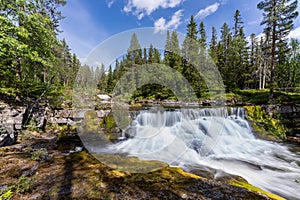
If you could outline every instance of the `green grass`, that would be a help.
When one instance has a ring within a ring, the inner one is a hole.
[[[267,104],[269,103],[269,92],[271,92],[267,89],[263,90],[237,90],[232,94],[229,95],[231,96],[235,96],[238,100],[240,102],[256,104],[256,105]],[[300,93],[296,93],[279,91],[274,91],[274,99],[276,104],[295,103],[300,102]]]

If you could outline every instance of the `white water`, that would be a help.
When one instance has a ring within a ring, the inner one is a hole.
[[[131,137],[129,139],[121,141],[108,147],[110,151],[117,153],[125,153],[147,160],[159,160],[169,163],[170,165],[184,167],[190,165],[204,165],[230,173],[241,176],[254,185],[285,197],[289,199],[300,199],[300,183],[296,183],[300,178],[300,161],[299,154],[292,153],[286,146],[264,140],[256,139],[246,119],[244,110],[239,108],[206,108],[204,109],[191,109],[161,112],[159,111],[141,111],[131,125],[126,131]]]

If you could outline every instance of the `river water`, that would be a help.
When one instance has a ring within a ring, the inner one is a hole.
[[[159,110],[141,110],[135,117],[131,124],[123,133],[127,135],[127,139],[105,147],[109,152],[126,154],[130,156],[135,156],[143,160],[157,160],[165,162],[173,166],[178,166],[189,170],[187,166],[206,166],[220,170],[232,174],[242,176],[250,183],[265,190],[279,195],[289,199],[300,199],[300,156],[299,152],[290,150],[289,146],[256,138],[246,118],[246,113],[244,109],[240,108],[201,108],[197,109],[182,109],[166,111]]]

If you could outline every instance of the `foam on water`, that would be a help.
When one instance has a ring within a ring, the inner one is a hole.
[[[251,128],[245,116],[245,110],[241,108],[205,108],[203,109],[187,109],[171,111],[141,111],[126,130],[130,137],[117,143],[106,147],[107,151],[118,153],[125,153],[131,156],[135,156],[145,160],[160,160],[174,166],[203,165],[222,170],[229,173],[241,176],[254,185],[269,191],[283,196],[290,199],[295,199],[299,198],[300,190],[300,184],[295,181],[300,179],[300,162],[299,155],[294,154],[285,146],[275,143],[258,139],[253,134]]]

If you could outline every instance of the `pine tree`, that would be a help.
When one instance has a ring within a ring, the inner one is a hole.
[[[244,33],[244,29],[242,25],[243,23],[240,12],[238,9],[235,13],[234,18],[234,28],[233,26],[234,34],[232,40],[229,45],[229,60],[230,66],[228,66],[229,73],[234,81],[230,81],[231,85],[229,86],[233,89],[237,88],[242,89],[246,88],[244,87],[249,87],[250,81],[250,75],[248,59],[249,59],[248,50],[248,43],[246,40],[245,34]]]
[[[292,39],[291,42],[291,48],[289,64],[288,66],[290,66],[290,71],[289,78],[290,82],[289,84],[292,88],[293,91],[295,87],[299,87],[300,85],[300,48],[300,42],[296,39]]]
[[[191,16],[189,23],[187,26],[187,33],[182,45],[182,54],[183,66],[182,73],[184,76],[189,82],[193,88],[197,96],[200,97],[201,95],[201,89],[205,87],[204,86],[203,80],[200,75],[198,70],[195,69],[200,67],[200,61],[199,50],[200,50],[198,37],[197,36],[198,32],[197,29],[197,25],[195,21],[193,16]]]
[[[146,63],[154,63],[155,62],[154,59],[154,51],[153,46],[151,43],[150,46],[148,54],[148,62]]]
[[[164,50],[164,63],[169,66],[170,66],[170,58],[172,50],[171,45],[171,39],[169,29],[167,32],[166,42]]]
[[[130,45],[127,52],[128,52],[128,57],[127,55],[128,60],[133,61],[134,64],[138,64],[142,59],[141,47],[138,40],[136,33],[133,33],[132,37],[131,38]]]
[[[225,85],[228,92],[229,87],[230,88],[231,88],[235,80],[233,80],[232,74],[230,70],[230,65],[231,63],[229,61],[229,46],[232,40],[232,37],[229,26],[225,22],[221,28],[221,38],[218,45],[219,52],[218,59],[218,64],[219,70],[221,74]]]
[[[217,62],[217,58],[218,54],[217,49],[217,42],[218,44],[217,37],[217,33],[215,28],[213,25],[212,30],[212,32],[210,45],[209,49],[210,55],[212,59],[216,64]]]
[[[234,17],[234,37],[237,37],[239,34],[240,30],[242,27],[243,22],[241,16],[241,14],[239,10],[236,10]]]
[[[298,16],[298,12],[296,11],[297,7],[297,0],[263,0],[257,5],[258,9],[263,10],[264,12],[264,17],[260,25],[265,25],[264,33],[270,32],[270,44],[271,42],[270,50],[271,54],[270,55],[271,60],[270,65],[270,69],[271,73],[270,78],[270,91],[269,100],[273,102],[274,98],[275,71],[276,65],[278,61],[278,49],[280,44],[293,28],[293,20]]]
[[[113,90],[114,86],[113,81],[114,81],[113,76],[112,66],[110,64],[107,76],[107,81],[106,86],[107,84],[106,91],[107,93],[111,93]]]
[[[199,31],[200,37],[199,39],[200,47],[204,49],[206,48],[206,35],[205,26],[203,21],[202,20],[199,26]]]

